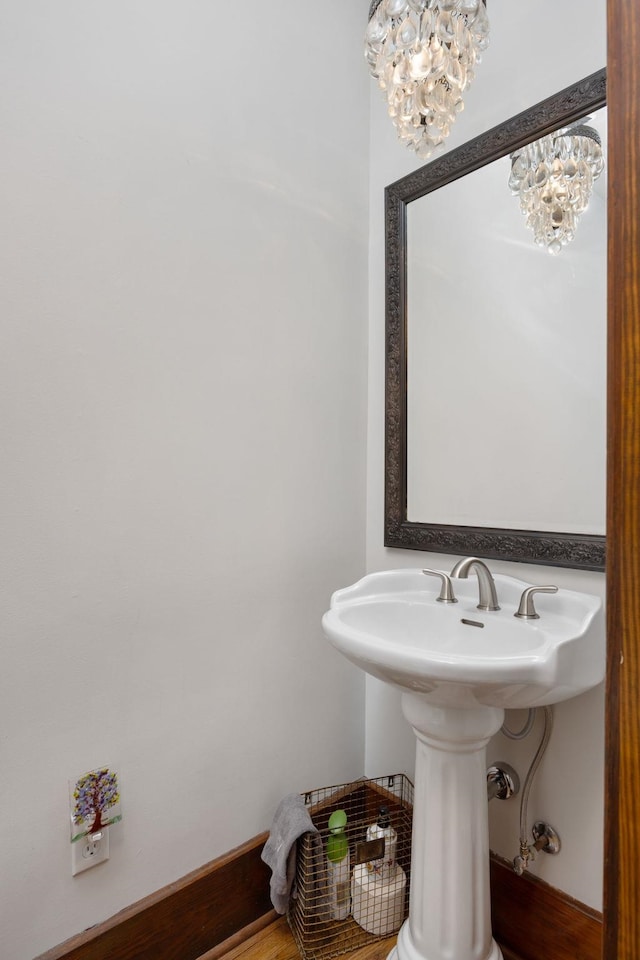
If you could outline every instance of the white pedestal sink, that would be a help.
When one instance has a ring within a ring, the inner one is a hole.
[[[485,744],[502,726],[505,707],[516,708],[546,705],[574,696],[598,684],[604,677],[605,651],[602,603],[598,597],[566,590],[535,597],[539,620],[515,619],[522,591],[531,584],[498,574],[494,578],[501,610],[487,612],[479,611],[477,579],[452,580],[458,603],[438,602],[438,584],[415,568],[374,573],[333,595],[330,609],[323,618],[323,629],[330,641],[351,661],[370,674],[403,690],[402,709],[416,736],[416,759],[410,909],[389,960],[499,960],[502,955],[491,934]]]

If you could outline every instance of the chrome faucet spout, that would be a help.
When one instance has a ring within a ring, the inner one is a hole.
[[[483,561],[474,557],[469,557],[458,561],[451,572],[451,578],[467,579],[471,571],[477,575],[479,587],[479,601],[476,609],[487,611],[495,611],[500,609],[497,597],[495,582],[489,569]]]

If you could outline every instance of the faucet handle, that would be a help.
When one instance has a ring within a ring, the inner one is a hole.
[[[445,603],[456,603],[457,599],[454,595],[450,577],[443,572],[430,569],[423,569],[422,574],[439,577],[441,580],[441,587],[440,594],[437,598],[438,601]]]
[[[534,594],[539,593],[549,593],[553,594],[558,592],[558,587],[553,585],[547,585],[543,586],[531,586],[526,588],[522,594],[518,610],[513,616],[523,619],[539,619],[539,615],[536,611],[534,606],[533,599]]]

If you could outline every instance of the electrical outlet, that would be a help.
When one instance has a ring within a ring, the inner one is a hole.
[[[72,875],[74,876],[109,859],[109,833],[108,829],[102,829],[100,839],[92,839],[89,835],[82,837],[71,844],[72,866]]]

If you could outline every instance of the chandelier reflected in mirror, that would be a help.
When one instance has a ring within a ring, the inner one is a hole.
[[[565,128],[530,144],[511,154],[511,170],[509,186],[513,195],[519,197],[521,210],[525,217],[527,225],[534,233],[535,242],[555,255],[574,238],[579,219],[588,206],[594,183],[605,167],[600,137],[596,130],[582,123]]]
[[[415,151],[421,159],[425,159],[442,149],[457,115],[464,107],[463,94],[474,78],[474,70],[489,42],[489,25],[486,9],[486,0],[372,0],[365,42],[365,54],[371,73],[386,96],[389,114],[397,130],[399,139]]]

